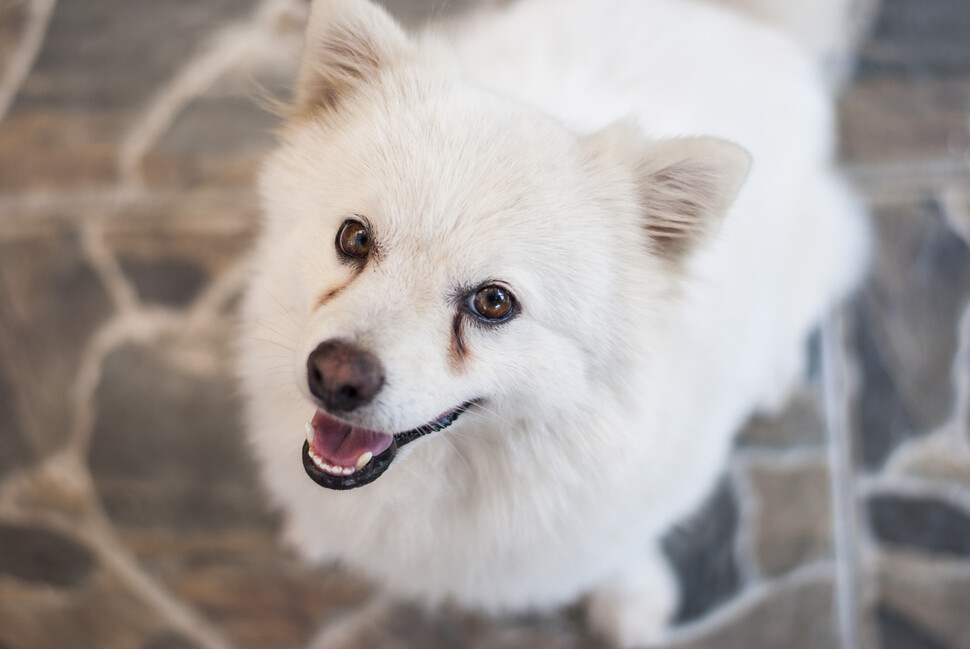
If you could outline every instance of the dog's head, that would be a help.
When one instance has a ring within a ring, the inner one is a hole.
[[[306,412],[306,430],[277,431],[303,448],[305,470],[317,483],[337,490],[365,485],[383,474],[401,446],[444,429],[469,410],[499,433],[535,416],[551,421],[578,408],[606,407],[611,392],[622,388],[625,368],[642,361],[645,335],[660,328],[686,257],[709,234],[734,197],[748,169],[748,154],[733,144],[704,137],[647,143],[628,126],[613,125],[596,134],[575,134],[550,117],[475,86],[437,43],[409,38],[383,10],[360,0],[318,0],[313,6],[295,105],[280,147],[266,163],[260,184],[267,214],[247,302],[243,373],[252,399],[272,398]]]

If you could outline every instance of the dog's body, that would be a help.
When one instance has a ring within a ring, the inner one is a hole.
[[[779,406],[801,372],[804,341],[825,310],[857,281],[865,259],[865,221],[831,167],[832,121],[828,97],[811,62],[779,35],[712,7],[662,0],[523,0],[445,33],[411,40],[380,10],[355,0],[318,1],[314,6],[296,110],[281,147],[267,163],[261,181],[267,215],[245,306],[240,368],[245,387],[250,438],[270,492],[288,516],[290,540],[314,560],[340,560],[399,595],[497,610],[556,606],[592,591],[593,623],[620,644],[635,645],[655,639],[676,605],[676,590],[656,546],[659,535],[701,503],[722,470],[733,434],[754,410]],[[453,426],[408,443],[383,435],[456,420]],[[345,403],[328,382],[328,371],[350,382],[354,400]],[[332,437],[340,425],[354,454],[340,461]],[[319,464],[299,455],[310,418],[307,445]]]

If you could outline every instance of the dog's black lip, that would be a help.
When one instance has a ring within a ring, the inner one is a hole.
[[[302,451],[302,461],[304,469],[310,478],[319,485],[332,490],[349,490],[369,484],[382,475],[392,463],[398,448],[428,434],[448,428],[463,412],[479,401],[475,399],[467,402],[438,419],[414,429],[400,433],[394,434],[391,445],[362,468],[347,476],[336,476],[320,470],[315,464],[309,454],[309,442],[304,440]]]

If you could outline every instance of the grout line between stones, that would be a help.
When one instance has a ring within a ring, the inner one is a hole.
[[[665,638],[666,642],[672,644],[687,643],[707,637],[738,619],[759,605],[775,598],[780,591],[814,582],[818,582],[831,578],[835,570],[831,561],[820,561],[799,567],[775,579],[761,582],[715,610],[709,615],[705,616],[694,622],[672,629]]]
[[[894,495],[918,498],[928,498],[945,502],[965,512],[970,516],[970,489],[944,480],[937,480],[911,476],[881,476],[877,475],[860,477],[858,485],[858,493],[864,497],[876,495]]]
[[[757,545],[754,538],[754,531],[760,512],[760,500],[752,486],[749,473],[751,467],[748,463],[732,460],[729,469],[729,480],[737,496],[738,516],[738,529],[733,542],[732,552],[740,573],[742,589],[746,589],[762,581],[762,575],[757,559]]]
[[[4,118],[30,72],[44,42],[48,26],[56,4],[56,0],[31,0],[28,22],[20,43],[17,49],[12,56],[3,77],[0,81],[0,122]]]
[[[137,292],[125,276],[113,253],[105,245],[103,225],[101,221],[92,221],[81,225],[81,248],[86,259],[92,264],[113,301],[118,312],[125,313],[135,310],[138,306]]]
[[[822,379],[824,414],[828,436],[829,472],[831,483],[833,548],[835,559],[835,603],[838,633],[841,649],[860,649],[860,628],[858,583],[859,577],[859,563],[856,544],[857,514],[853,484],[851,452],[848,417],[850,401],[846,367],[848,360],[845,345],[845,326],[841,311],[833,310],[826,318],[822,328]]]
[[[140,162],[188,104],[207,90],[221,77],[236,67],[248,57],[257,59],[279,47],[278,37],[273,35],[273,28],[283,15],[299,15],[302,5],[292,0],[264,0],[249,19],[223,28],[214,34],[203,51],[181,68],[170,81],[163,86],[150,103],[148,109],[121,140],[119,155],[119,171],[122,185],[128,187],[140,187],[144,185]]]

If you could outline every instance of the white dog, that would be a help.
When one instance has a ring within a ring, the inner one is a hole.
[[[854,285],[866,258],[866,222],[832,166],[832,114],[816,65],[783,36],[720,8],[672,0],[525,0],[479,14],[459,27],[407,36],[384,11],[363,0],[315,0],[293,114],[260,179],[266,214],[245,305],[240,367],[245,390],[249,436],[270,492],[289,519],[289,537],[312,560],[339,560],[401,596],[497,611],[555,607],[588,593],[592,625],[621,646],[638,646],[658,640],[678,602],[675,582],[658,549],[657,538],[704,500],[722,470],[734,433],[757,408],[778,406],[801,373],[804,341],[825,310]]]

